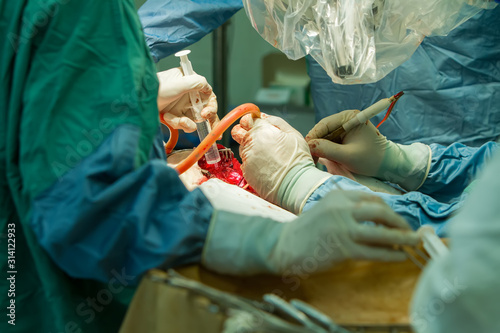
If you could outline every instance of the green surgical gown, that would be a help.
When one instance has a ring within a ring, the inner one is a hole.
[[[132,0],[0,0],[0,77],[1,81],[0,98],[0,224],[1,234],[0,269],[2,276],[0,284],[0,305],[2,309],[0,332],[114,332],[118,329],[134,290],[131,274],[117,266],[108,273],[107,279],[92,279],[73,277],[61,269],[41,245],[39,239],[49,231],[45,225],[39,225],[36,234],[32,222],[34,202],[61,183],[66,174],[94,153],[117,128],[127,126],[139,129],[135,147],[132,151],[134,168],[138,169],[150,160],[152,146],[158,131],[158,115],[156,106],[157,82],[155,71]],[[70,233],[64,229],[73,223],[63,209],[79,199],[76,191],[66,191],[57,220],[57,230],[49,230],[52,236],[57,235],[78,243],[78,236],[87,232],[75,226]],[[65,248],[54,245],[52,251],[54,258],[65,255]],[[15,239],[15,252],[7,252],[10,238]],[[8,307],[15,300],[15,318]],[[95,176],[94,185],[106,180]],[[78,263],[83,258],[72,256],[71,261]],[[100,204],[112,206],[113,200]],[[107,214],[104,206],[99,214]]]

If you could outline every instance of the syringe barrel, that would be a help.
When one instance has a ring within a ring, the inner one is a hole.
[[[192,106],[193,114],[194,121],[198,123],[204,120],[201,115],[201,112],[203,108],[203,104],[201,100],[201,96],[200,96],[199,92],[190,92],[189,95]]]
[[[205,153],[205,157],[208,164],[213,164],[217,163],[221,160],[219,151],[218,150],[217,145],[214,143],[210,149]]]
[[[205,157],[208,164],[214,164],[220,161],[220,156],[216,143],[214,143],[210,149],[205,153]],[[205,138],[210,132],[210,125],[208,121],[204,120],[196,123],[197,127],[197,132],[201,143]]]
[[[190,101],[192,105],[192,111],[194,120],[197,126],[197,132],[201,143],[210,132],[210,126],[209,122],[203,119],[201,115],[201,112],[203,108],[203,104],[199,92],[190,92],[189,95]],[[194,75],[195,73],[192,67],[192,65],[187,56],[190,52],[189,50],[185,50],[176,53],[175,55],[180,58],[180,64],[183,71],[184,76]],[[205,153],[206,160],[208,164],[214,164],[220,161],[220,155],[217,148],[217,145],[214,143],[210,149]]]

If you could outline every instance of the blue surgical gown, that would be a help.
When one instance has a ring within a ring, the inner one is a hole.
[[[489,161],[493,152],[497,149],[497,143],[489,142],[478,148],[470,147],[457,143],[447,146],[436,144],[430,145],[432,153],[430,171],[425,181],[418,191],[407,192],[401,195],[396,195],[374,192],[365,186],[343,176],[333,176],[318,188],[309,198],[304,207],[304,211],[311,209],[318,200],[332,190],[338,189],[347,190],[357,190],[372,193],[380,197],[394,210],[405,218],[416,231],[421,225],[431,225],[440,236],[446,236],[447,222],[450,217],[454,215],[461,206],[468,195],[470,187],[473,187],[474,180],[482,169]]]
[[[143,27],[147,43],[153,57],[156,62],[196,42],[209,33],[220,26],[239,10],[244,7],[241,0],[216,1],[198,0],[191,1],[161,0],[148,0],[138,11]]]

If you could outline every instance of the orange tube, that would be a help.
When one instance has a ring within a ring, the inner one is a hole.
[[[169,129],[170,133],[170,137],[168,141],[165,145],[165,151],[167,155],[171,153],[177,143],[179,135],[178,130],[173,128],[164,120],[161,114],[160,115],[160,122],[167,126]]]
[[[243,116],[247,114],[251,113],[254,118],[260,118],[260,109],[255,104],[249,103],[245,103],[235,108],[223,118],[220,122],[208,135],[193,151],[188,157],[175,167],[176,171],[180,174],[182,174],[197,162],[208,150],[216,141],[229,127],[233,123]],[[166,149],[168,147],[173,148],[177,142],[178,136],[178,131],[167,125],[169,128],[171,133],[171,137],[166,145]],[[161,117],[160,118],[162,123],[166,124]]]

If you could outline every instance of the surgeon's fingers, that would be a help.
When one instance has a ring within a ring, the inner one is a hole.
[[[213,90],[210,84],[209,85],[207,81],[206,85],[205,83],[200,90],[200,93],[207,95],[211,95],[212,93],[215,96],[213,93]],[[206,81],[206,79],[204,80]]]
[[[240,124],[247,130],[249,130],[255,126],[255,121],[260,118],[254,118],[252,114],[245,114],[240,120]],[[270,117],[270,116],[262,112],[260,113],[260,117],[261,121],[263,119],[265,120]]]
[[[370,244],[389,245],[403,245],[416,246],[419,242],[419,237],[417,233],[413,231],[409,230],[390,229],[381,226],[359,225],[353,233],[352,238],[357,242]]]
[[[209,119],[211,131],[213,131],[218,124],[220,123],[220,119],[219,119],[218,115],[215,115],[215,117],[213,117],[210,119]],[[222,138],[222,133],[217,139],[217,140],[221,140]]]
[[[202,111],[201,115],[203,116],[201,117],[209,121],[210,124],[212,129],[219,124],[220,120],[217,114],[218,113],[205,113]]]
[[[295,128],[294,128],[290,125],[283,119],[279,117],[275,116],[269,116],[265,119],[271,124],[285,132],[296,132],[298,133]]]
[[[164,120],[171,126],[176,129],[182,129],[184,132],[189,133],[194,132],[196,129],[196,125],[192,120],[187,117],[183,116],[181,117],[173,115],[167,112],[162,115]]]
[[[322,138],[328,134],[329,134],[335,130],[340,127],[349,120],[355,116],[355,114],[359,113],[359,110],[347,110],[324,118],[319,121],[309,132],[305,137],[306,141],[314,139]]]
[[[356,204],[356,208],[353,212],[353,216],[358,222],[365,221],[371,221],[393,228],[411,230],[411,228],[405,220],[398,214],[391,209],[388,205],[383,202],[377,202],[383,199],[377,198],[370,202],[366,201],[361,201]]]
[[[166,80],[161,83],[159,92],[159,96],[167,98],[171,100],[175,100],[181,96],[187,93],[194,91],[207,91],[212,89],[204,77],[196,74],[192,75],[181,77],[174,80]]]
[[[240,124],[236,125],[235,125],[231,131],[231,134],[233,138],[238,144],[242,145],[245,137],[247,135],[248,131],[243,128]]]
[[[359,245],[360,249],[359,251],[360,255],[355,257],[357,257],[357,259],[372,260],[391,262],[401,261],[405,261],[407,258],[404,252],[397,250],[379,247],[362,245]]]
[[[376,222],[381,221],[381,224],[391,227],[411,230],[410,226],[407,223],[402,217],[389,207],[381,197],[368,193],[360,191],[344,191],[343,195],[356,205],[353,216],[358,222],[365,221],[372,221]]]
[[[245,130],[248,131],[253,128],[255,124],[255,120],[252,116],[251,114],[246,114],[240,119],[240,123],[241,127]]]
[[[205,119],[209,120],[209,121],[216,118],[217,117],[217,113],[218,107],[217,100],[215,94],[211,93],[205,100],[204,98],[204,103],[205,105],[201,112],[201,116]]]
[[[322,157],[332,161],[335,161],[342,164],[348,164],[352,157],[352,150],[350,146],[341,144],[338,144],[325,139],[312,139],[307,142],[310,150],[311,154],[316,157]]]
[[[314,139],[321,138],[325,136],[331,132],[331,131],[326,120],[326,118],[323,119],[319,121],[308,133],[305,138],[307,142],[308,141]]]
[[[203,110],[201,114],[203,118],[209,121],[211,129],[213,130],[220,122],[220,120],[217,114],[218,113],[204,113]],[[221,135],[218,139],[219,140],[221,139]]]

